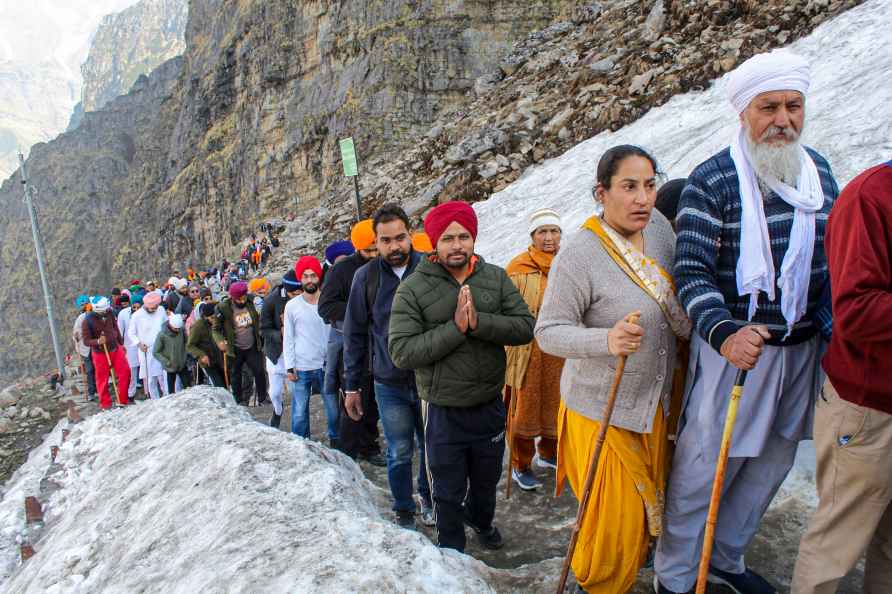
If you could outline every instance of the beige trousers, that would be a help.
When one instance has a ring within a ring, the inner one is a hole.
[[[856,564],[866,551],[866,561],[863,591],[867,594],[892,594],[892,471],[892,415],[850,403],[840,398],[828,381],[817,404],[814,430],[817,459],[817,485],[819,505],[801,542],[791,590],[792,594],[832,594],[836,592],[839,582]]]

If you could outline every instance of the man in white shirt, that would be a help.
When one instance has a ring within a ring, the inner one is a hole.
[[[319,288],[322,275],[322,269],[319,260],[311,256],[303,256],[295,264],[295,274],[302,284],[303,293],[289,301],[285,307],[283,333],[285,363],[292,396],[292,433],[306,438],[310,438],[309,411],[309,400],[312,393],[321,394],[324,375],[323,369],[325,360],[329,329],[318,313]],[[333,398],[324,399],[329,428],[329,438],[337,437],[338,402]]]
[[[153,347],[158,335],[167,319],[167,314],[164,308],[160,307],[162,298],[160,292],[156,291],[144,295],[143,300],[143,307],[134,313],[131,317],[127,331],[126,345],[138,347],[138,354],[140,370],[139,377],[143,379],[144,390],[152,399],[157,400],[163,395],[167,395],[166,373],[160,362],[153,356]]]
[[[127,307],[123,308],[118,315],[117,320],[118,327],[121,334],[125,341],[126,355],[131,372],[131,379],[128,390],[128,402],[133,402],[135,394],[137,390],[137,379],[139,376],[139,350],[137,346],[132,344],[128,344],[128,329],[132,315],[142,307],[142,294],[136,293],[130,298],[130,302]]]

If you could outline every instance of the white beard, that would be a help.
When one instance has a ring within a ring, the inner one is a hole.
[[[761,186],[765,185],[762,180],[773,178],[795,188],[801,169],[799,135],[787,128],[787,136],[790,142],[783,144],[768,144],[761,139],[757,142],[752,141],[748,128],[745,136],[750,162]],[[773,127],[763,133],[763,138],[775,135],[779,130]]]

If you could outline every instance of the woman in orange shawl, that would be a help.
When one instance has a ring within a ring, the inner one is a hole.
[[[542,486],[530,467],[538,450],[537,465],[544,468],[556,469],[557,445],[557,416],[560,403],[560,378],[563,365],[563,359],[543,353],[535,340],[526,345],[507,348],[506,394],[509,401],[507,408],[511,417],[508,422],[511,445],[511,478],[521,489],[531,491]],[[531,244],[526,251],[514,258],[505,269],[523,297],[533,315],[537,316],[543,298],[552,261],[560,248],[561,224],[559,215],[551,209],[543,209],[532,213],[529,229]],[[534,440],[540,437],[538,447]]]

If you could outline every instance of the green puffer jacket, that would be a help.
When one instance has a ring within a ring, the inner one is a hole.
[[[153,355],[167,372],[176,372],[186,368],[186,354],[187,354],[185,333],[181,330],[176,333],[172,331],[167,323],[165,323],[154,344],[153,351]]]
[[[419,397],[438,406],[467,407],[482,404],[500,396],[505,381],[506,357],[504,346],[526,344],[532,340],[535,321],[522,297],[503,269],[486,263],[478,255],[473,271],[464,283],[470,287],[478,317],[478,328],[463,335],[453,321],[460,285],[443,266],[426,258],[420,262],[415,272],[400,284],[393,302],[390,322],[388,349],[395,366],[405,369],[415,369]]]

